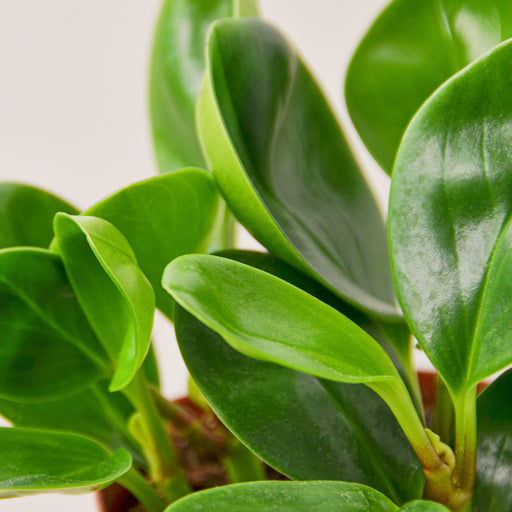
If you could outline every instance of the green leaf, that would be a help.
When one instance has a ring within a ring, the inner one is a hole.
[[[418,455],[431,457],[433,450],[407,391],[390,359],[374,339],[345,316],[312,296],[276,277],[243,264],[215,256],[199,255],[188,255],[176,259],[165,269],[163,283],[179,304],[220,335],[235,349],[250,357],[280,364],[288,368],[337,382],[366,384],[384,399],[392,410]]]
[[[34,494],[59,492],[72,494],[85,493],[109,485],[129,470],[131,466],[131,458],[128,452],[121,449],[112,454],[100,445],[88,438],[72,434],[41,430],[10,428],[0,428],[0,498],[6,498]]]
[[[512,512],[512,411],[510,407],[510,399],[512,392],[512,371],[508,371],[498,379],[478,397],[478,443],[477,476],[474,497],[474,510],[484,510],[488,512]]]
[[[212,178],[206,171],[195,169],[184,169],[179,171],[149,179],[132,185],[117,192],[85,211],[84,215],[99,217],[108,221],[120,230],[128,241],[134,252],[140,267],[151,283],[155,292],[157,306],[171,319],[174,305],[170,296],[161,288],[161,276],[166,265],[176,257],[183,254],[208,251],[212,243],[219,211],[219,196]]]
[[[315,277],[350,303],[376,316],[400,318],[395,302],[384,224],[373,196],[349,149],[339,125],[314,79],[289,44],[270,26],[254,18],[234,20],[222,20],[213,26],[208,45],[208,74],[198,105],[198,130],[216,181],[237,219],[264,245],[275,255]]]
[[[233,347],[244,354],[258,359],[276,363],[323,378],[346,383],[389,383],[399,379],[397,371],[379,344],[348,318],[312,296],[276,277],[243,264],[216,256],[204,255],[185,255],[172,261],[164,272],[163,285],[181,306],[191,312],[206,325],[218,333]]]
[[[53,217],[60,211],[72,214],[79,213],[76,209],[61,199],[46,191],[28,185],[12,183],[0,183],[0,249],[19,246],[29,246],[47,248],[53,237]]]
[[[0,399],[0,415],[17,427],[39,428],[66,431],[77,434],[82,434],[95,440],[112,450],[123,448],[129,450],[138,465],[144,467],[145,463],[142,457],[140,448],[127,429],[128,420],[133,413],[133,408],[126,398],[120,393],[108,393],[107,381],[102,381],[87,388],[79,393],[57,400],[46,401],[41,403],[23,403]]]
[[[57,240],[57,249],[61,255],[70,281],[87,318],[114,364],[115,370],[110,386],[110,391],[117,391],[128,385],[142,364],[149,348],[155,305],[154,294],[151,285],[138,266],[131,247],[121,233],[110,223],[102,219],[92,217],[57,214],[54,224]]]
[[[177,502],[169,507],[165,512],[202,512],[206,510],[228,510],[232,512],[260,512],[264,511],[289,512],[359,512],[363,510],[375,512],[394,512],[399,509],[384,496],[373,489],[360,485],[341,482],[258,482],[225,486],[193,494]]]
[[[205,166],[199,141],[196,134],[195,119],[195,105],[203,78],[205,67],[204,45],[209,27],[217,19],[226,17],[250,15],[257,15],[257,0],[210,0],[198,2],[197,0],[165,0],[158,21],[153,46],[150,75],[150,110],[155,150],[158,166],[161,172],[167,172],[190,166]]]
[[[0,346],[0,397],[17,401],[40,401],[67,396],[82,390],[110,373],[105,352],[89,326],[69,283],[60,258],[46,250],[33,248],[16,248],[0,250],[0,330],[2,342]]]
[[[398,503],[421,496],[423,484],[421,467],[408,442],[386,404],[374,393],[364,385],[345,384],[328,381],[244,356],[227,345],[222,338],[181,308],[177,307],[175,325],[181,352],[194,379],[211,406],[226,426],[263,460],[283,474],[297,480],[343,480],[359,482],[376,488]],[[299,446],[298,450],[290,450],[290,446]]]
[[[494,47],[512,36],[512,3],[508,0],[483,1],[479,0],[395,0],[380,15],[363,39],[354,55],[347,74],[345,92],[349,113],[360,135],[370,151],[386,171],[390,174],[400,141],[410,120],[423,103],[439,86],[464,67]]]
[[[508,307],[512,289],[508,277],[512,269],[510,216],[512,212],[512,162],[510,149],[512,140],[508,119],[512,112],[512,43],[505,43],[458,75],[439,90],[422,108],[410,125],[399,151],[392,183],[389,220],[390,241],[397,291],[403,311],[416,338],[453,393],[459,393],[512,362],[512,320]]]
[[[435,502],[418,500],[407,504],[399,509],[399,512],[450,512],[447,508],[440,504]]]
[[[365,386],[330,382],[247,357],[235,351],[218,336],[179,306],[176,312],[176,332],[181,352],[194,380],[224,423],[247,445],[264,460],[279,471],[294,479],[355,481],[376,488],[398,503],[421,497],[423,482],[421,467],[405,437],[389,409],[379,397]],[[267,254],[238,251],[225,251],[222,255],[267,271],[298,286],[344,312],[358,322],[366,323],[364,316],[327,291],[323,287],[286,264]],[[289,446],[300,446],[301,450],[290,450]]]

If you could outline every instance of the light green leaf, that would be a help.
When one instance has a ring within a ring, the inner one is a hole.
[[[379,344],[357,325],[334,309],[299,289],[271,275],[243,264],[215,256],[199,255],[181,256],[171,262],[164,272],[163,284],[179,304],[193,314],[206,325],[221,335],[233,348],[250,357],[280,364],[288,368],[333,381],[349,383],[364,383],[381,396],[391,408],[405,433],[414,445],[417,454],[429,449],[430,445],[407,390],[392,362]]]
[[[0,498],[6,498],[34,494],[58,492],[72,494],[86,493],[109,485],[128,471],[131,466],[131,458],[128,452],[121,449],[112,454],[100,445],[85,437],[67,433],[60,433],[51,431],[13,428],[0,428]]]
[[[479,396],[477,413],[478,435],[477,475],[474,496],[474,510],[489,512],[512,512],[512,411],[510,407],[510,398],[512,394],[512,371],[509,370],[492,384]]]
[[[159,17],[154,40],[150,76],[150,110],[155,150],[158,166],[161,172],[167,172],[190,166],[204,167],[205,165],[195,127],[195,104],[202,83],[205,67],[204,45],[209,27],[217,19],[226,17],[250,15],[257,15],[257,0],[165,0]]]
[[[347,74],[345,92],[348,109],[357,130],[370,151],[390,175],[400,141],[410,120],[423,103],[439,86],[464,67],[494,47],[512,36],[512,3],[508,0],[394,0],[380,15],[363,39],[354,55]]]
[[[270,252],[318,279],[341,297],[372,315],[395,319],[400,317],[395,303],[384,224],[373,196],[349,149],[339,125],[314,79],[286,40],[270,26],[254,18],[217,21],[212,30],[208,45],[208,74],[198,105],[198,130],[216,181],[236,217]]]
[[[511,248],[512,178],[512,132],[509,125],[512,112],[512,43],[508,42],[469,67],[440,89],[422,108],[409,127],[399,151],[393,179],[390,206],[390,240],[397,290],[403,310],[417,339],[453,393],[459,393],[512,362],[512,322],[508,307],[512,290],[508,277],[512,269]]]
[[[269,274],[240,263],[216,256],[202,255],[186,255],[172,261],[164,272],[163,285],[181,306],[191,312],[206,325],[220,334],[235,349],[251,357],[276,363],[326,379],[350,383],[392,382],[400,378],[396,370],[386,354],[376,341],[349,319],[319,300],[297,288]]]
[[[109,376],[108,357],[90,327],[70,286],[60,259],[45,249],[15,248],[0,250],[0,330],[2,342],[0,346],[0,397],[17,401],[42,401],[70,395],[82,390],[98,380]]]
[[[28,185],[12,183],[0,183],[0,249],[19,246],[29,246],[47,248],[53,237],[53,218],[57,212],[65,212],[71,214],[78,214],[77,210],[66,202],[46,191]]]
[[[176,333],[181,353],[195,381],[213,409],[227,427],[262,459],[280,472],[295,480],[343,480],[365,484],[378,490],[397,503],[402,503],[422,496],[423,476],[421,466],[390,410],[378,396],[364,385],[335,383],[247,357],[234,350],[217,334],[202,324],[178,305],[175,319]],[[361,313],[351,308],[316,282],[268,254],[240,251],[226,251],[222,255],[264,270],[302,288],[363,324],[367,321]],[[301,450],[290,450],[290,446],[301,446]]]
[[[112,360],[115,370],[110,386],[110,391],[116,391],[125,387],[132,379],[142,364],[149,348],[155,305],[154,293],[151,285],[138,266],[130,245],[117,228],[105,220],[93,217],[58,214],[55,219],[54,225],[57,242],[56,248],[61,255],[72,286],[89,322]]]
[[[134,252],[140,267],[151,283],[155,292],[157,305],[168,317],[172,319],[174,303],[171,298],[161,287],[161,276],[166,265],[176,257],[186,253],[206,252],[212,244],[215,233],[216,223],[220,214],[219,196],[215,185],[209,173],[198,169],[185,169],[139,182],[119,191],[86,210],[83,214],[105,219],[118,228],[128,241]]]
[[[197,493],[182,499],[169,507],[165,512],[203,512],[207,510],[225,510],[231,512],[359,512],[363,511],[382,512],[394,512],[399,509],[384,496],[373,489],[361,485],[342,482],[260,482],[226,486]]]

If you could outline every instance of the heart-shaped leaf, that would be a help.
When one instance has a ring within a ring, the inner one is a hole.
[[[173,300],[161,287],[161,276],[166,265],[176,257],[183,254],[207,251],[212,246],[215,225],[219,214],[219,196],[210,173],[196,169],[185,169],[136,183],[112,195],[85,211],[83,215],[88,215],[103,218],[118,228],[127,239],[135,254],[139,265],[152,284],[155,292],[157,306],[171,319],[173,311]]]
[[[450,512],[447,508],[440,504],[435,502],[418,500],[407,504],[399,509],[399,512]]]
[[[0,249],[19,246],[29,246],[47,248],[53,237],[53,218],[57,212],[65,212],[71,214],[78,214],[77,210],[66,202],[48,192],[28,185],[12,183],[0,183]]]
[[[274,28],[254,18],[216,21],[211,33],[208,45],[208,74],[198,105],[199,133],[215,179],[237,219],[264,245],[275,255],[315,277],[350,303],[376,316],[396,318],[400,316],[395,303],[384,224],[373,196],[349,149],[339,125],[314,79],[291,47]]]
[[[0,331],[2,341],[0,345],[0,397],[17,401],[42,401],[70,395],[84,389],[92,383],[109,376],[108,360],[104,350],[89,326],[69,283],[61,261],[57,256],[44,249],[16,248],[0,250]]]
[[[370,151],[390,175],[399,144],[408,123],[423,103],[439,86],[464,67],[494,47],[512,36],[512,3],[508,0],[452,0],[448,1],[428,0],[394,0],[380,15],[363,39],[354,55],[347,74],[345,92],[348,109],[357,130]]]
[[[165,0],[158,20],[153,47],[150,76],[150,110],[155,150],[158,165],[161,172],[167,172],[190,166],[205,166],[195,126],[195,104],[202,83],[205,67],[204,45],[209,27],[217,19],[227,17],[253,15],[257,15],[257,0],[210,0],[206,2],[199,2],[195,0]]]
[[[54,226],[57,242],[56,248],[62,257],[66,271],[78,299],[91,325],[113,362],[115,370],[110,386],[110,391],[117,391],[129,384],[142,364],[149,348],[155,305],[154,293],[151,285],[138,266],[130,245],[117,228],[105,220],[93,217],[58,214],[55,219]]]
[[[268,511],[291,512],[359,512],[363,510],[375,512],[394,512],[399,509],[384,496],[375,490],[361,485],[342,482],[255,482],[221,487],[197,493],[180,500],[168,508],[165,512],[202,512],[206,510],[228,510],[232,512],[257,512]]]
[[[99,442],[106,447],[112,450],[123,448],[129,450],[137,465],[144,467],[145,463],[138,444],[129,433],[127,426],[129,419],[133,412],[133,408],[126,398],[120,393],[108,393],[107,381],[102,381],[87,388],[79,393],[57,400],[46,401],[41,403],[22,403],[0,399],[0,414],[17,427],[52,429],[85,435]]]
[[[477,475],[474,498],[474,510],[484,510],[488,512],[512,512],[512,411],[510,407],[510,398],[512,394],[512,370],[503,375],[481,394],[478,400],[478,444]]]
[[[0,428],[0,498],[6,498],[32,494],[55,492],[76,494],[88,492],[109,485],[128,471],[131,466],[131,458],[128,452],[122,449],[111,454],[99,444],[85,437],[72,434],[41,430],[10,428]]]
[[[512,318],[508,312],[512,288],[510,284],[512,231],[509,220],[512,212],[512,161],[510,149],[512,142],[509,119],[512,114],[512,43],[508,42],[467,68],[439,90],[420,110],[407,131],[399,151],[392,183],[389,220],[390,240],[397,291],[404,311],[413,333],[453,393],[459,393],[512,362]]]

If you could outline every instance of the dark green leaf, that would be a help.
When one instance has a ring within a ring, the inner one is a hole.
[[[199,132],[216,181],[236,217],[254,236],[274,254],[317,278],[350,303],[376,316],[396,318],[400,316],[395,304],[384,224],[371,191],[356,164],[333,114],[313,78],[291,47],[272,27],[254,18],[218,21],[212,30],[208,47],[209,58],[207,79],[198,104]]]
[[[24,401],[40,401],[70,395],[87,387],[92,383],[109,375],[108,360],[102,347],[89,326],[68,281],[62,263],[57,256],[43,249],[16,248],[0,250],[0,330],[2,342],[0,346],[0,396],[9,400]]]
[[[111,454],[100,445],[88,438],[72,434],[41,430],[10,428],[0,428],[0,498],[4,498],[51,492],[71,493],[72,494],[85,493],[108,485],[128,471],[131,466],[131,458],[128,452],[121,449]]]
[[[0,399],[0,414],[17,427],[52,429],[86,435],[100,442],[109,449],[114,450],[124,448],[130,451],[137,464],[144,466],[140,448],[128,431],[127,426],[128,421],[133,412],[133,407],[121,393],[108,393],[107,381],[93,385],[78,393],[59,400],[47,401],[40,403],[21,403]]]
[[[155,305],[154,294],[151,285],[138,266],[130,245],[120,232],[110,223],[102,219],[92,217],[58,214],[55,219],[55,233],[57,237],[57,249],[62,256],[65,268],[78,299],[92,327],[108,353],[115,367],[115,371],[110,386],[111,391],[120,390],[130,382],[142,364],[149,348]]]
[[[246,265],[216,256],[204,255],[186,255],[178,258],[169,264],[164,273],[163,284],[179,304],[192,313],[206,325],[220,334],[234,348],[248,356],[276,363],[323,378],[348,383],[380,383],[391,384],[400,379],[396,370],[384,351],[373,338],[346,317],[312,296],[274,276]]]
[[[385,497],[373,489],[364,486],[342,482],[260,482],[226,486],[194,494],[179,501],[168,508],[165,512],[203,512],[207,510],[225,510],[231,512],[359,512],[363,511],[382,512],[394,512],[399,509]]]
[[[512,136],[508,120],[512,112],[512,43],[505,43],[464,71],[443,87],[424,105],[409,127],[399,151],[393,179],[390,206],[390,239],[397,290],[403,310],[418,341],[452,391],[459,393],[512,362],[512,318],[509,312],[511,288],[509,277],[512,267],[511,249],[512,235],[509,219],[512,212],[512,160],[511,156]]]
[[[395,0],[384,10],[361,42],[353,58],[347,74],[345,94],[348,108],[353,121],[366,145],[386,171],[390,173],[401,138],[410,120],[426,99],[444,82],[457,72],[501,42],[512,37],[512,3],[508,0],[483,1],[479,0]]]
[[[43,190],[27,185],[11,183],[0,183],[0,249],[19,246],[29,246],[47,248],[53,237],[53,218],[57,212],[65,212],[71,214],[79,213],[76,209],[61,199]]]
[[[483,392],[478,400],[478,443],[477,476],[474,499],[474,510],[489,512],[512,512],[512,411],[510,405],[510,401],[512,394],[512,371],[508,371]]]
[[[281,472],[296,479],[346,480],[359,482],[376,488],[399,503],[421,496],[423,479],[420,465],[396,421],[386,405],[376,394],[362,385],[351,385],[326,381],[272,364],[245,357],[231,348],[218,336],[179,306],[176,313],[176,332],[182,354],[195,381],[218,415],[237,436],[264,460]],[[321,286],[284,263],[268,255],[231,250],[223,255],[255,266],[289,281],[351,316],[354,320],[367,323],[363,315],[340,301]],[[300,445],[300,450],[289,449]]]
[[[155,292],[157,305],[168,317],[172,318],[173,302],[171,298],[161,287],[161,276],[166,265],[176,257],[183,254],[207,251],[211,246],[216,222],[219,214],[219,196],[212,178],[206,171],[195,169],[186,169],[139,182],[117,192],[85,211],[83,215],[89,215],[105,219],[117,227],[126,238],[131,246],[141,268],[152,284]]]
[[[205,68],[204,46],[207,32],[211,24],[219,18],[243,15],[257,15],[256,0],[165,0],[157,25],[153,48],[150,77],[150,110],[157,163],[161,172],[167,172],[190,166],[205,166],[195,127],[195,104],[201,85]]]
[[[447,508],[442,505],[438,503],[427,501],[414,501],[400,508],[400,512],[450,512]]]

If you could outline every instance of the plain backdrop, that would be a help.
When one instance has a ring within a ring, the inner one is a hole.
[[[121,187],[150,176],[156,172],[149,133],[147,109],[147,74],[153,27],[160,7],[160,0],[0,0],[0,180],[23,181],[47,188],[83,208]],[[261,0],[262,13],[292,39],[325,89],[345,125],[349,124],[341,94],[344,71],[358,40],[386,0]],[[166,393],[172,397],[185,393],[186,374],[170,328],[162,318],[156,318],[156,339]],[[73,497],[46,495],[0,502],[0,512],[96,512],[94,495]],[[390,181],[375,167],[349,127],[347,132],[366,168],[384,210]],[[255,246],[245,234],[242,239],[245,246]]]

